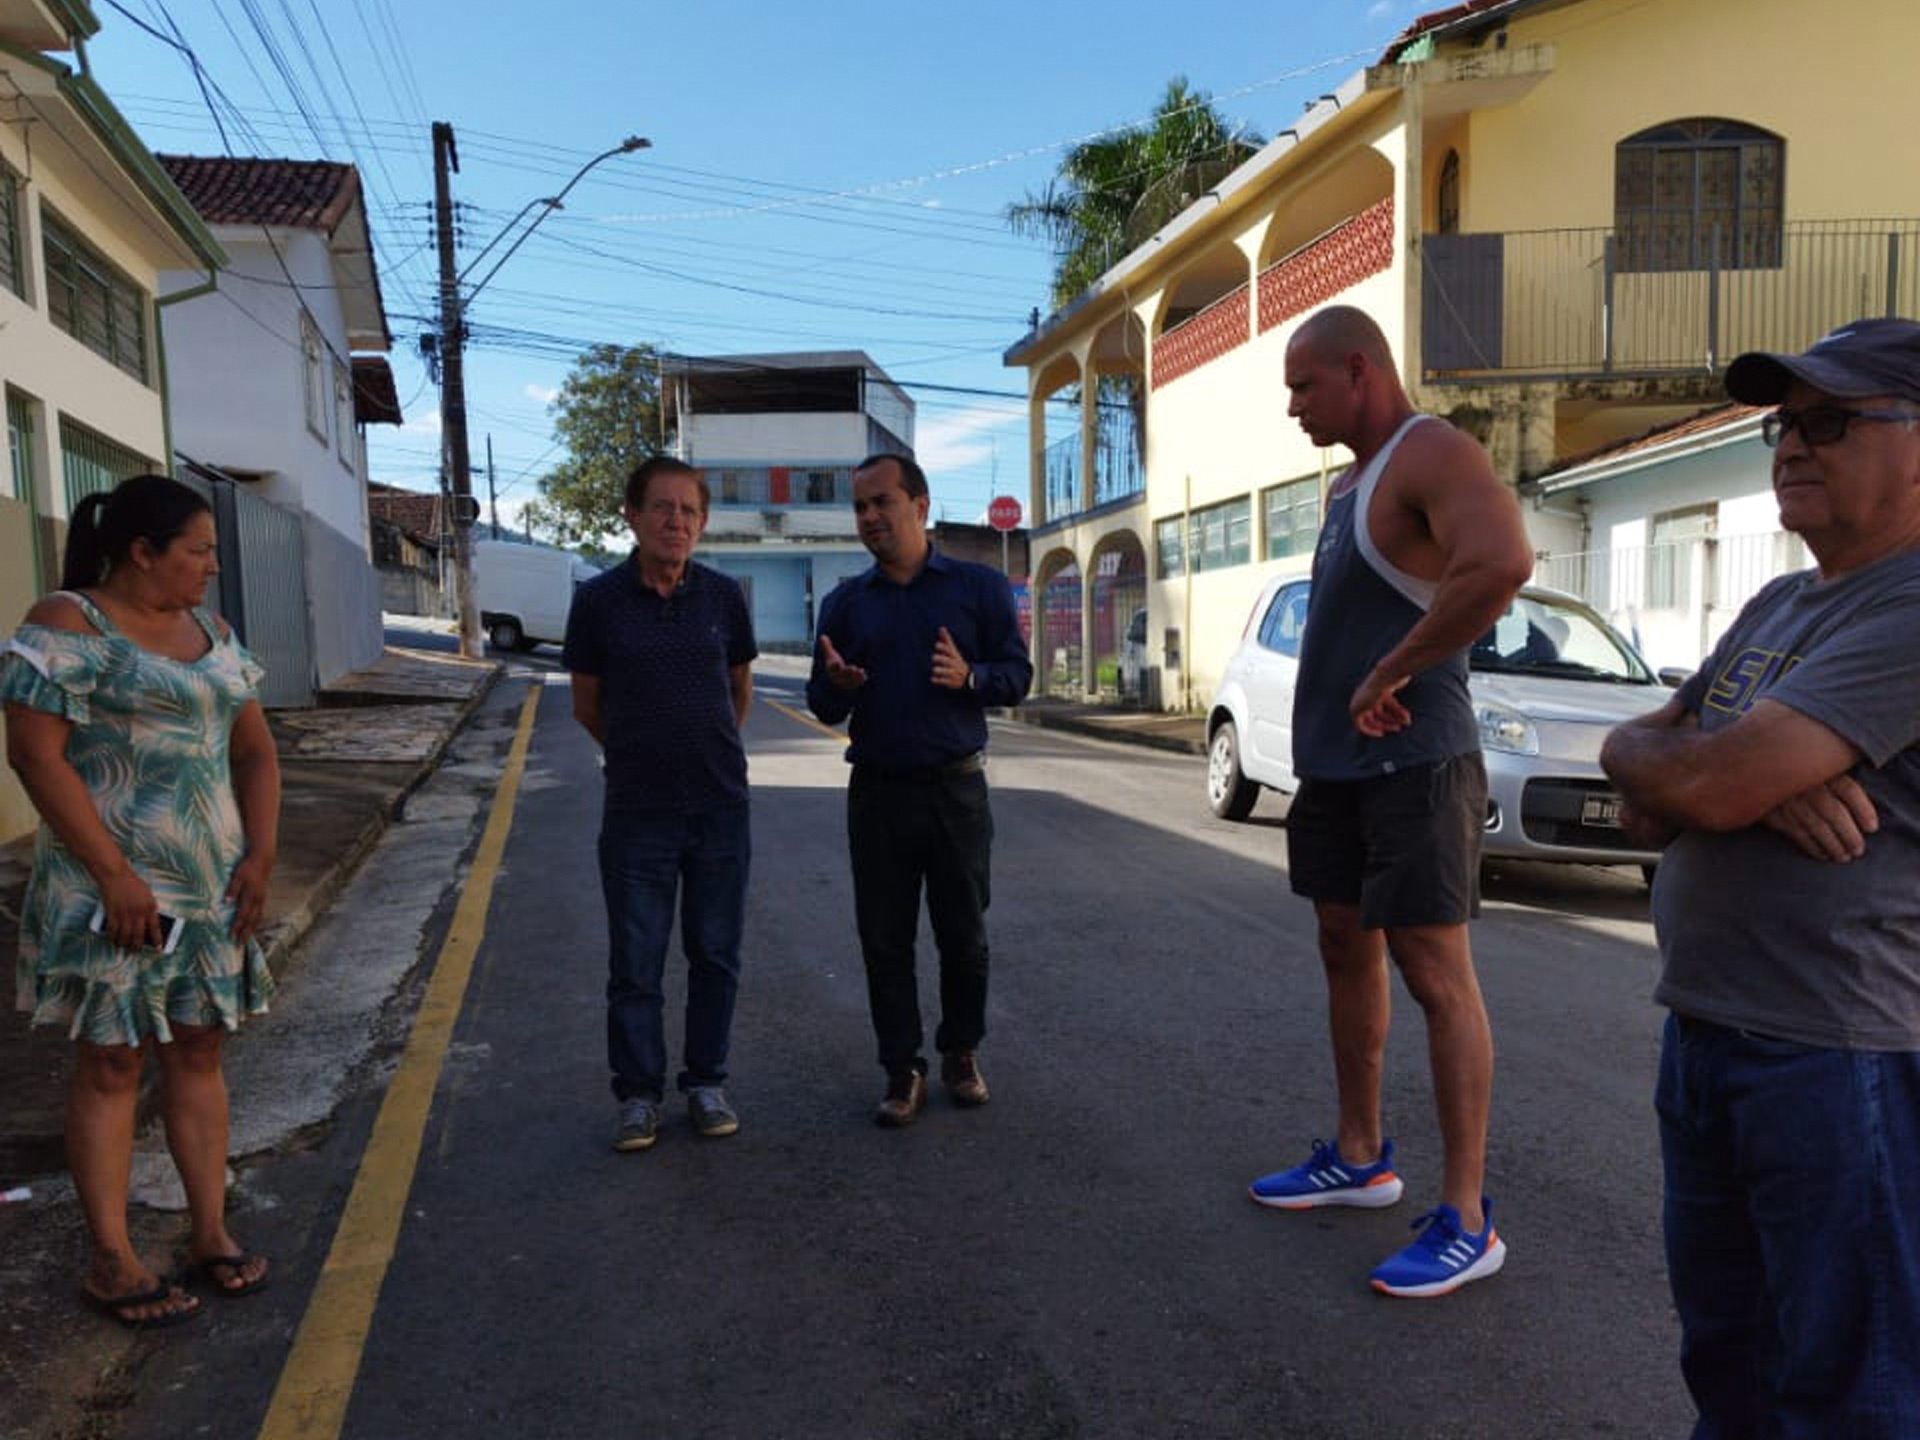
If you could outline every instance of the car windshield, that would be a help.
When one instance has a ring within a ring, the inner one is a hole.
[[[1523,592],[1469,651],[1469,665],[1475,672],[1536,675],[1624,684],[1653,684],[1658,682],[1643,661],[1597,614],[1576,603],[1538,592]]]

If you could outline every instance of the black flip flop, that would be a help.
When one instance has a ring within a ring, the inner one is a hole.
[[[82,1293],[91,1306],[129,1329],[140,1330],[165,1328],[184,1323],[199,1316],[202,1307],[199,1300],[162,1279],[149,1290],[105,1298],[84,1287]],[[158,1305],[177,1298],[190,1302],[183,1308],[177,1308],[146,1316],[133,1316],[122,1312],[135,1307]]]
[[[237,1285],[226,1285],[218,1271],[227,1270],[236,1278],[243,1274],[249,1262],[266,1258],[250,1253],[213,1257],[196,1262],[196,1267],[215,1294],[228,1298],[239,1298],[256,1293],[266,1287],[271,1277],[271,1265],[252,1281]]]

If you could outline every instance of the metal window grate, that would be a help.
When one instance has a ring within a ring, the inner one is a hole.
[[[150,459],[64,416],[59,423],[62,467],[68,515],[87,495],[110,490],[122,480],[135,475],[154,471],[156,467]]]

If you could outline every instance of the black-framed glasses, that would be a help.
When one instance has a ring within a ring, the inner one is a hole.
[[[1811,447],[1840,442],[1852,421],[1913,422],[1920,419],[1920,414],[1902,411],[1851,408],[1829,405],[1817,405],[1798,410],[1783,407],[1763,417],[1761,428],[1763,443],[1770,448],[1776,447],[1789,431],[1798,430],[1805,444]]]

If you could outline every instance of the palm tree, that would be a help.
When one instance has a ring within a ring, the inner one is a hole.
[[[1193,90],[1184,76],[1172,78],[1149,123],[1108,133],[1072,147],[1044,191],[1008,206],[1004,216],[1016,234],[1051,240],[1057,256],[1052,299],[1056,308],[1069,303],[1115,263],[1255,153],[1264,142],[1256,133],[1233,128],[1215,108],[1208,93]]]
[[[1006,207],[1005,219],[1016,234],[1051,240],[1057,251],[1051,298],[1056,309],[1067,305],[1117,262],[1254,154],[1265,141],[1255,132],[1235,128],[1215,109],[1207,92],[1193,90],[1184,76],[1175,76],[1148,123],[1111,132],[1072,147],[1044,191]],[[1125,406],[1131,413],[1136,462],[1145,463],[1144,393],[1132,374],[1101,375],[1097,395],[1102,406]]]

